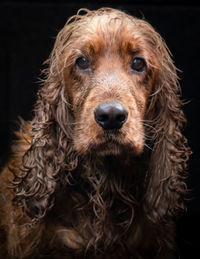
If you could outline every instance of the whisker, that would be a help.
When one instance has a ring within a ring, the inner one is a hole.
[[[144,143],[144,146],[151,150],[152,151],[154,150],[148,145],[149,144]]]

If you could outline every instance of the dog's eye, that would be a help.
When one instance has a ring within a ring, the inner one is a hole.
[[[132,71],[135,71],[140,73],[145,71],[146,69],[146,62],[143,58],[139,57],[135,57],[131,62],[131,67]]]
[[[80,70],[88,70],[90,67],[90,62],[86,57],[82,56],[76,59],[76,67]]]

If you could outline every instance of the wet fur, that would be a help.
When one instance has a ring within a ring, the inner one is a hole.
[[[48,61],[48,68],[44,71],[46,76],[42,86],[38,93],[38,99],[35,108],[35,115],[31,122],[23,122],[17,135],[18,139],[13,145],[13,154],[8,164],[1,173],[0,200],[1,233],[0,258],[133,258],[169,258],[169,251],[175,250],[174,229],[174,219],[184,211],[184,196],[188,190],[185,183],[186,173],[186,165],[190,152],[186,140],[181,131],[186,121],[181,109],[182,103],[179,97],[179,85],[176,72],[167,47],[160,36],[146,21],[134,18],[114,9],[100,9],[96,11],[88,11],[83,15],[78,14],[70,19],[58,35],[52,52]],[[128,120],[119,132],[105,132],[95,123],[93,111],[96,107],[105,101],[118,100],[129,110]],[[147,71],[143,76],[130,73],[128,64],[134,55],[142,55],[147,63]],[[80,73],[75,66],[75,60],[82,52],[92,60],[92,73]]]

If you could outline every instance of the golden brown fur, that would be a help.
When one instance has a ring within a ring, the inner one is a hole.
[[[183,199],[187,189],[184,182],[186,165],[190,152],[185,137],[180,133],[185,121],[181,106],[176,69],[171,60],[167,47],[161,38],[147,22],[132,17],[120,11],[112,9],[100,9],[96,11],[88,11],[83,15],[78,14],[70,19],[58,35],[52,52],[48,61],[49,67],[45,70],[46,77],[42,87],[39,91],[33,120],[29,122],[22,122],[20,131],[16,134],[19,140],[13,144],[13,156],[0,175],[0,226],[1,230],[0,241],[1,258],[116,258],[143,258],[169,258],[170,251],[175,250],[174,231],[174,220],[184,209]],[[94,119],[94,110],[101,103],[118,101],[128,110],[128,118],[121,129],[104,131]],[[137,73],[131,69],[130,65],[134,57],[140,56],[146,61],[145,71]],[[77,59],[84,55],[90,62],[86,70],[77,65]]]

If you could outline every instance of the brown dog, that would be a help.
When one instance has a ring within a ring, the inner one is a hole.
[[[33,120],[29,122],[23,122],[17,135],[19,140],[14,143],[12,157],[0,176],[0,200],[1,254],[2,258],[91,258],[105,258],[109,259],[128,258],[138,259],[169,258],[169,251],[174,250],[174,219],[184,208],[183,197],[187,190],[184,180],[186,176],[185,169],[190,151],[183,136],[180,132],[185,121],[178,93],[179,89],[175,67],[172,62],[165,44],[159,35],[146,21],[137,19],[117,10],[105,8],[94,11],[88,11],[83,15],[78,14],[70,19],[58,35],[54,48],[48,61],[49,67],[45,72],[46,78],[39,92]]]

